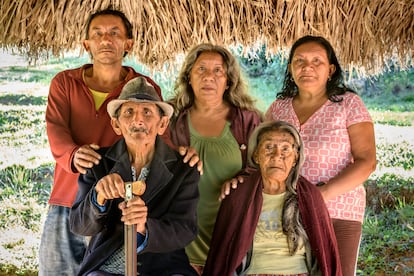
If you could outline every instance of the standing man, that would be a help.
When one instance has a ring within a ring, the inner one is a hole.
[[[91,57],[94,64],[87,64],[78,69],[67,70],[57,74],[51,82],[46,113],[47,133],[52,153],[56,163],[53,186],[49,201],[49,208],[41,239],[39,258],[39,275],[76,275],[84,255],[86,246],[85,237],[71,233],[69,225],[69,212],[75,198],[78,187],[77,182],[79,173],[84,174],[86,170],[99,163],[101,156],[95,151],[102,147],[106,147],[111,145],[120,138],[112,129],[107,111],[107,103],[118,97],[124,84],[131,79],[140,76],[145,77],[161,97],[161,92],[159,87],[153,80],[136,72],[130,67],[122,66],[123,58],[133,47],[132,24],[121,11],[107,9],[92,14],[88,20],[86,30],[86,37],[82,44]]]

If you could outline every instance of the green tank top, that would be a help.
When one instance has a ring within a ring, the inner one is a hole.
[[[216,137],[203,137],[192,127],[189,115],[188,120],[190,135],[190,144],[198,153],[200,158],[203,162],[203,174],[200,179],[199,184],[199,190],[200,196],[197,208],[198,230],[198,234],[195,240],[191,244],[186,247],[186,252],[192,264],[200,265],[204,265],[206,260],[217,214],[220,204],[218,199],[221,191],[222,184],[227,180],[235,176],[242,168],[242,158],[238,143],[230,130],[230,123],[227,122],[220,136]]]

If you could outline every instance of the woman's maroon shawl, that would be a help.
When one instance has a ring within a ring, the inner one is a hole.
[[[230,196],[227,196],[222,203],[217,218],[208,256],[203,275],[211,276],[222,275],[232,275],[243,259],[252,245],[255,231],[261,211],[263,202],[262,189],[262,178],[259,170],[251,170],[250,176],[246,177],[244,183],[240,184],[237,189],[232,191]],[[336,275],[342,275],[336,239],[330,217],[323,199],[317,188],[301,176],[297,185],[298,203],[303,224],[309,239],[313,254],[317,259],[322,274],[327,276]]]

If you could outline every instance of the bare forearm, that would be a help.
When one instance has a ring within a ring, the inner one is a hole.
[[[337,196],[352,190],[367,180],[371,173],[375,170],[376,166],[376,162],[374,157],[374,160],[358,160],[351,164],[336,176],[330,179],[326,184],[319,187],[319,188],[326,202],[327,201],[336,197]]]

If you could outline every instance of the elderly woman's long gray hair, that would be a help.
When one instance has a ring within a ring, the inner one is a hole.
[[[289,133],[294,139],[294,143],[296,151],[296,164],[291,170],[285,182],[286,184],[286,190],[284,206],[283,205],[282,222],[283,231],[287,236],[290,255],[292,255],[296,252],[300,245],[304,245],[308,238],[302,224],[299,211],[298,202],[298,198],[296,190],[301,168],[304,162],[303,145],[300,135],[295,127],[288,123],[283,121],[269,121],[263,123],[256,127],[249,140],[248,153],[248,161],[251,166],[258,168],[259,166],[254,160],[253,156],[264,134],[273,131],[280,131]]]

